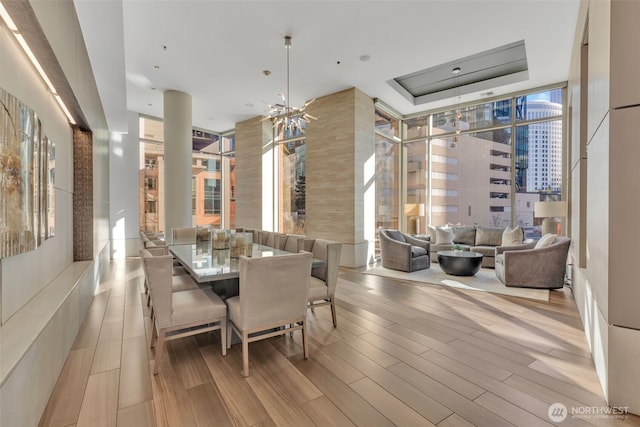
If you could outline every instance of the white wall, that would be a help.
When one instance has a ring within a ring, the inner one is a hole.
[[[111,141],[109,162],[111,171],[110,198],[110,213],[112,258],[121,258],[138,255],[139,245],[139,172],[140,164],[139,129],[139,117],[138,113],[129,112],[127,117],[129,133],[121,135],[113,135]]]
[[[628,408],[631,413],[640,414],[640,371],[638,363],[640,356],[640,312],[637,308],[640,292],[637,282],[636,260],[638,251],[633,249],[640,238],[640,229],[633,226],[640,214],[640,193],[637,189],[640,172],[637,166],[640,150],[637,141],[637,123],[640,118],[640,52],[636,46],[640,33],[636,18],[640,15],[640,3],[621,0],[593,0],[582,2],[576,32],[569,85],[569,104],[572,110],[571,127],[573,131],[570,156],[572,229],[572,257],[580,268],[574,266],[573,283],[574,293],[599,378],[609,405]],[[588,28],[588,47],[582,48],[582,38],[584,28]],[[580,242],[587,242],[583,255]],[[589,60],[583,60],[586,49]],[[586,153],[580,142],[585,142]]]
[[[4,24],[0,25],[0,86],[36,111],[41,118],[43,132],[56,143],[56,180],[55,185],[56,235],[34,251],[0,260],[2,321],[3,342],[0,346],[0,426],[33,426],[37,425],[69,352],[99,281],[103,265],[109,258],[109,133],[72,1],[32,1],[19,9],[29,15],[29,4],[35,13],[28,21],[39,23],[87,120],[93,135],[93,262],[73,263],[73,144],[71,128],[57,104]]]
[[[10,32],[3,25],[0,29],[0,57],[2,61],[0,68],[0,86],[37,112],[42,124],[42,132],[56,143],[55,214],[55,237],[44,242],[42,246],[33,251],[0,260],[2,267],[2,323],[6,322],[9,318],[73,261],[72,244],[72,210],[73,176],[72,133],[65,117],[52,96],[48,94],[44,82],[40,78]]]

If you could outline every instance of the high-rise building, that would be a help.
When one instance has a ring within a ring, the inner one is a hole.
[[[562,120],[556,120],[530,124],[526,133],[528,152],[528,166],[526,170],[526,187],[524,191],[561,192],[562,170]],[[562,112],[562,104],[552,102],[544,100],[527,101],[527,119],[537,119],[552,116],[560,116]]]

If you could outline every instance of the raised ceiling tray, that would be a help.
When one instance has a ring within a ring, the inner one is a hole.
[[[452,97],[482,91],[517,82],[528,80],[528,70],[525,46],[524,40],[512,43],[443,64],[392,79],[388,81],[391,86],[414,105],[418,105]],[[453,74],[452,70],[457,67],[461,70],[458,74]]]

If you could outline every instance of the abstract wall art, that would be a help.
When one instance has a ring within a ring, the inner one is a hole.
[[[0,259],[36,249],[45,240],[54,235],[54,197],[55,147],[52,141],[43,134],[41,123],[35,111],[0,87]]]

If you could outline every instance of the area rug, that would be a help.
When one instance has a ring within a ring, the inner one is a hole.
[[[368,274],[399,279],[445,286],[469,290],[479,291],[511,296],[533,299],[543,301],[549,301],[549,290],[543,289],[515,288],[504,286],[497,278],[493,269],[482,268],[475,276],[456,276],[445,274],[438,265],[432,263],[430,268],[409,273],[385,268],[381,266],[378,266],[362,272]]]

